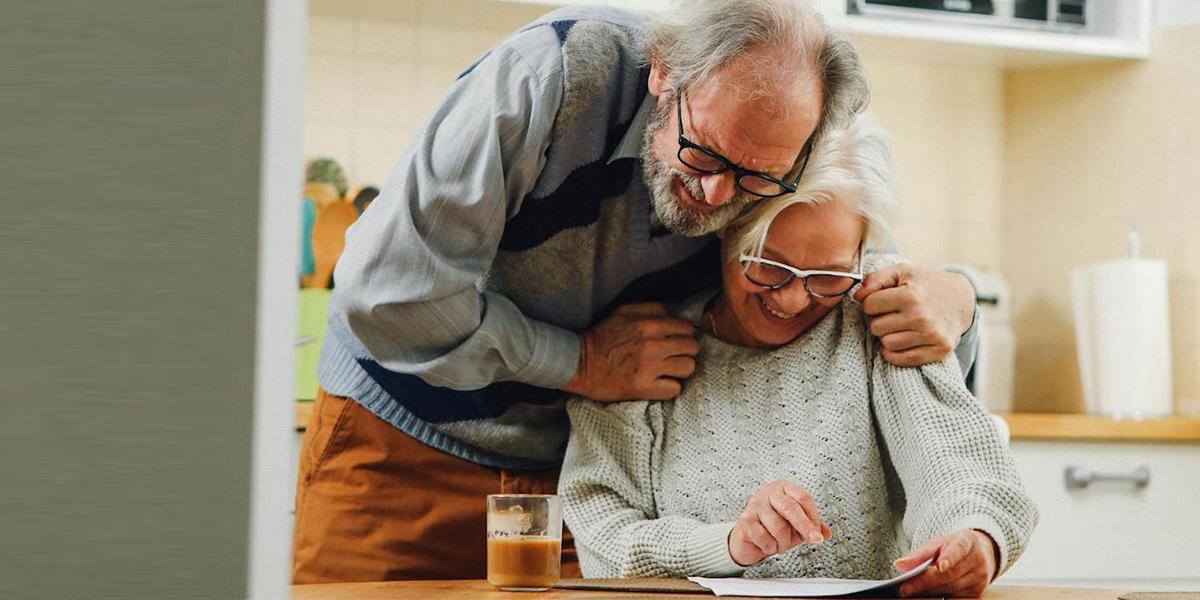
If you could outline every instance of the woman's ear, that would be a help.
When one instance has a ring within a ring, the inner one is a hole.
[[[648,89],[651,95],[660,98],[670,92],[667,81],[668,77],[668,72],[662,64],[657,58],[651,58],[650,72],[648,82]]]

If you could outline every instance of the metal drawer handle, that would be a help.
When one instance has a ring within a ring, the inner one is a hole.
[[[1147,466],[1142,466],[1129,473],[1100,473],[1084,467],[1070,466],[1064,470],[1064,479],[1067,489],[1083,489],[1096,482],[1128,482],[1133,484],[1136,489],[1143,489],[1149,486],[1151,473]]]

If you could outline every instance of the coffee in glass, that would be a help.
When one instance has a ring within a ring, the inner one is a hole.
[[[560,497],[552,495],[501,494],[487,496],[487,581],[504,591],[545,591],[560,579],[561,561],[562,506]]]

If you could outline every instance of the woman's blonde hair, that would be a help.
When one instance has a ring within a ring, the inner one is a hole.
[[[831,202],[845,202],[863,219],[865,227],[864,237],[870,247],[890,242],[891,220],[898,201],[892,166],[890,144],[886,135],[871,117],[863,116],[845,128],[831,131],[814,147],[797,190],[794,194],[760,200],[730,225],[730,243],[725,244],[725,260],[744,254],[760,257],[771,223],[784,209],[797,204],[819,204]]]

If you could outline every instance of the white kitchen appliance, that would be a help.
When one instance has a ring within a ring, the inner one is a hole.
[[[959,265],[951,268],[969,278],[975,288],[979,312],[979,346],[974,365],[967,375],[967,386],[989,412],[998,414],[1012,412],[1013,406],[1013,385],[1015,366],[1016,343],[1011,321],[1011,290],[1001,275],[981,267],[968,267]]]

